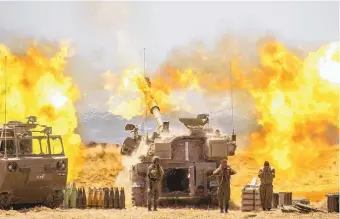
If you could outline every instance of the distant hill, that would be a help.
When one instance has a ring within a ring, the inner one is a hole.
[[[76,131],[78,133],[82,136],[82,139],[85,144],[89,144],[91,142],[107,143],[118,144],[122,144],[125,138],[131,135],[131,133],[125,131],[125,124],[130,123],[135,124],[139,126],[141,131],[142,118],[134,118],[131,120],[127,120],[123,119],[119,116],[114,115],[109,112],[100,111],[94,108],[90,110],[85,112],[78,112],[78,127]],[[225,112],[211,118],[210,127],[219,129],[222,131],[227,132],[232,131],[231,120],[228,116],[229,112]],[[257,128],[256,125],[252,124],[248,121],[242,120],[242,118],[235,118],[235,130],[239,137],[244,134],[244,140],[246,140],[246,137],[251,129],[253,130]],[[177,116],[168,117],[170,116],[162,116],[164,121],[170,121],[170,130],[173,128],[177,128],[186,129],[178,120]],[[156,129],[156,125],[154,120],[151,117],[147,122],[147,130],[150,134]],[[194,117],[196,115],[189,115]],[[237,139],[241,140],[240,138]]]

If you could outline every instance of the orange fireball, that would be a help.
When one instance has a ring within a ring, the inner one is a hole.
[[[72,180],[76,177],[77,173],[76,165],[78,161],[77,158],[80,152],[80,146],[81,140],[80,135],[73,133],[78,124],[76,113],[75,102],[79,97],[79,93],[78,89],[71,78],[65,75],[65,70],[66,60],[69,54],[69,50],[67,46],[62,45],[59,51],[51,57],[47,56],[44,51],[36,47],[29,48],[25,54],[21,56],[17,56],[11,53],[4,45],[0,45],[0,91],[0,111],[4,113],[5,109],[4,103],[5,95],[5,73],[7,80],[7,120],[20,120],[25,121],[27,117],[32,115],[37,116],[39,123],[45,125],[52,126],[53,132],[56,134],[62,135],[66,154],[69,159],[69,167],[68,180]],[[0,123],[4,123],[4,116],[0,116]]]

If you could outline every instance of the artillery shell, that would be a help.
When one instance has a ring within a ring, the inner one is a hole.
[[[85,208],[86,208],[87,203],[87,199],[86,195],[85,188],[82,188],[82,194],[83,198],[82,207]]]
[[[99,207],[98,206],[98,191],[95,187],[94,191],[93,206],[95,208]]]
[[[100,189],[99,194],[98,208],[103,208],[103,198],[104,200],[103,195],[103,191],[104,190]]]
[[[108,195],[108,191],[106,187],[104,190],[104,208],[108,208],[109,199]]]
[[[123,186],[120,191],[120,198],[119,196],[120,203],[120,207],[119,205],[120,209],[125,209],[125,194]]]
[[[114,197],[114,205],[115,203],[114,207],[115,209],[119,209],[120,204],[119,201],[119,192],[117,187],[115,188]]]
[[[73,183],[71,191],[70,204],[70,208],[76,208],[77,194],[77,189],[75,183]]]
[[[111,187],[109,195],[109,208],[114,208],[114,191],[112,187]]]
[[[92,188],[89,188],[88,191],[88,207],[91,208],[92,208],[93,204],[93,192]]]
[[[76,202],[76,208],[79,208],[80,207],[79,202],[80,204],[80,194],[79,189],[77,189],[77,193]]]
[[[125,209],[125,191],[123,187],[122,190],[123,196],[122,194],[123,200],[123,209]]]

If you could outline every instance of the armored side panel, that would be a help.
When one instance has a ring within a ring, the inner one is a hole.
[[[195,168],[196,167],[193,166],[189,167],[189,189],[190,193],[189,194],[190,196],[194,196],[195,194],[196,189],[195,176]]]
[[[203,162],[201,163],[196,163],[196,172],[195,176],[196,188],[196,195],[204,195],[206,196],[208,192],[208,188],[210,188],[210,185],[208,185],[208,177],[207,179],[208,173],[214,172],[213,171],[216,169],[217,165],[215,162]],[[212,179],[215,180],[215,178]]]
[[[141,176],[146,176],[147,171],[148,167],[148,165],[144,163],[139,163],[135,165],[134,165],[132,169],[134,173],[135,174]]]
[[[172,141],[171,156],[171,162],[178,163],[184,163],[197,162],[203,159],[204,149],[205,140],[201,137],[197,137],[181,136],[182,137],[177,137]]]
[[[129,155],[138,147],[139,143],[140,143],[138,139],[137,140],[133,138],[129,137],[127,137],[123,143],[121,150],[121,154],[124,155]]]
[[[226,139],[209,139],[208,141],[207,139],[208,151],[208,158],[213,159],[222,159],[228,156],[232,156],[235,154],[236,146],[236,145]]]
[[[139,163],[135,165],[134,165],[130,171],[130,178],[132,182],[132,202],[134,206],[143,206],[146,204],[147,198],[146,194],[147,190],[147,184],[146,179],[148,164],[143,163]]]
[[[162,159],[171,159],[171,143],[155,143],[155,156],[157,156],[161,158]]]

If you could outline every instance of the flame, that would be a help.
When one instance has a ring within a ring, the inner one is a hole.
[[[149,83],[140,69],[132,67],[125,70],[120,77],[118,88],[114,94],[110,99],[109,104],[110,108],[110,112],[116,115],[119,115],[126,119],[130,119],[136,116],[144,116],[145,106],[149,107],[154,99],[164,113],[171,112],[177,112],[184,109],[186,111],[192,111],[192,108],[186,104],[186,101],[179,101],[185,99],[185,94],[177,93],[173,96],[173,86],[165,83],[161,76],[152,80],[152,85],[150,88]],[[191,69],[189,69],[183,73],[179,71],[174,71],[171,76],[175,77],[174,81],[179,81],[179,88],[200,92],[204,91],[199,85],[198,77],[194,75]],[[110,90],[114,90],[114,88],[111,84],[112,82],[109,78],[114,78],[108,71],[104,75],[106,79],[105,89]]]
[[[330,144],[330,140],[325,137],[331,128],[339,129],[338,118],[339,106],[338,104],[339,92],[338,86],[327,80],[323,80],[322,74],[326,72],[336,73],[336,67],[327,66],[328,69],[320,68],[319,61],[325,58],[324,54],[329,52],[333,49],[334,43],[309,55],[305,60],[301,60],[286,49],[282,44],[276,43],[267,43],[260,51],[261,63],[261,67],[254,69],[252,76],[262,83],[250,83],[249,91],[255,100],[259,119],[259,123],[263,126],[262,130],[251,134],[249,148],[260,165],[265,160],[270,160],[272,164],[281,170],[286,170],[290,172],[286,177],[295,177],[300,174],[303,169],[317,168],[318,163],[316,161],[324,149],[337,144],[334,140]]]
[[[249,157],[245,159],[248,165],[261,167],[266,159],[271,165],[277,169],[277,176],[274,182],[275,191],[293,191],[293,195],[301,195],[314,201],[322,200],[326,192],[339,191],[338,162],[339,150],[338,146],[339,120],[339,90],[336,74],[339,74],[339,60],[331,59],[331,57],[339,57],[339,51],[334,51],[335,43],[324,46],[318,50],[309,54],[306,59],[300,59],[278,42],[272,42],[264,45],[260,50],[261,65],[253,70],[249,75],[253,80],[242,84],[250,93],[254,99],[259,124],[263,128],[249,135],[249,147],[245,150]],[[241,186],[244,182],[245,175],[243,173],[235,177],[235,184]],[[239,162],[243,154],[230,159]],[[257,169],[248,171],[256,175]],[[319,63],[333,63],[325,65]],[[240,194],[236,192],[236,199]]]
[[[54,105],[54,107],[59,108],[65,104],[68,100],[68,98],[64,96],[57,91],[55,91],[54,95],[50,95],[52,96],[49,98],[50,103]]]
[[[336,43],[333,43],[329,45],[326,49],[326,53],[324,57],[320,58],[319,65],[319,69],[320,75],[322,78],[327,80],[333,83],[340,84],[340,59],[339,55],[340,47],[340,42]]]
[[[3,115],[5,108],[4,104],[5,96],[5,75],[7,80],[7,120],[15,120],[26,121],[26,117],[33,115],[37,117],[40,124],[51,126],[53,130],[53,134],[62,135],[65,151],[69,161],[69,166],[68,181],[73,180],[77,174],[77,165],[80,161],[78,157],[80,150],[81,137],[73,132],[77,126],[77,121],[75,105],[75,101],[79,99],[79,92],[71,78],[65,75],[64,71],[67,59],[70,51],[67,45],[62,44],[59,51],[50,58],[40,49],[36,47],[29,48],[24,56],[15,56],[4,45],[0,45],[0,87],[1,91],[0,96],[0,109]],[[4,116],[1,116],[0,123],[4,123]]]
[[[83,158],[84,162],[80,169],[79,173],[75,182],[78,187],[111,187],[113,181],[123,169],[122,168],[122,159],[123,159],[120,155],[120,151],[117,145],[113,145],[109,144],[104,146],[96,143],[95,147],[89,146],[83,149],[81,155]],[[95,181],[92,179],[96,179]]]

